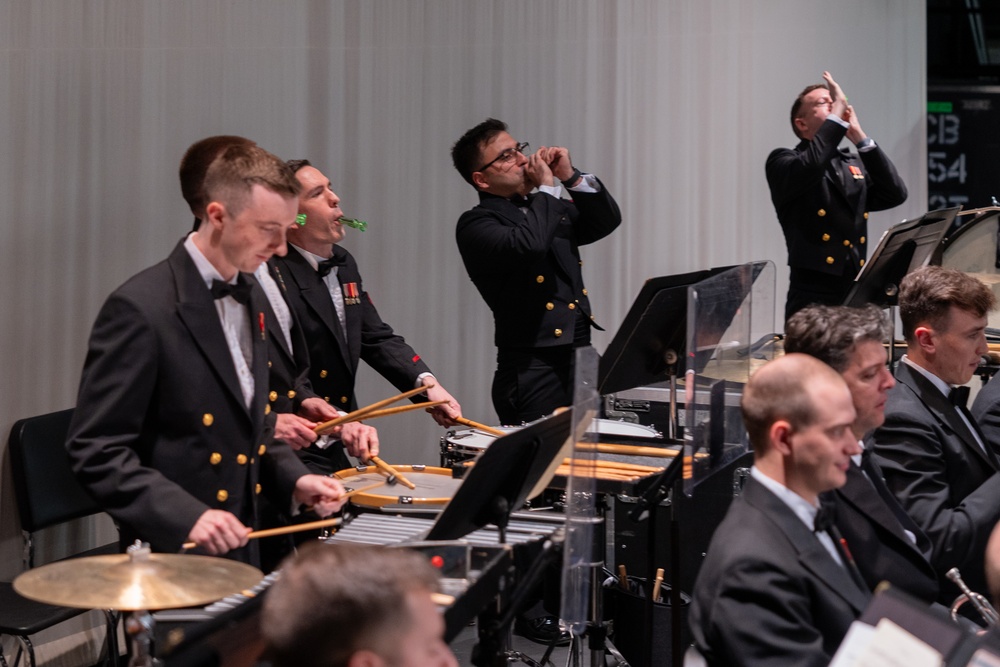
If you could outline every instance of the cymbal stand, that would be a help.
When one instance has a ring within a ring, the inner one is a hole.
[[[152,639],[154,635],[155,620],[147,609],[129,611],[124,623],[125,634],[130,638],[132,649],[128,667],[153,667],[162,663],[152,657]],[[151,551],[149,544],[137,540],[125,550],[132,563],[148,561]]]
[[[125,621],[125,630],[131,641],[132,651],[132,656],[129,661],[128,667],[153,667],[162,663],[152,657],[152,640],[155,622],[148,610],[137,610],[129,613]]]

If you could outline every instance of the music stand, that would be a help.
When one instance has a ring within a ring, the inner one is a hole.
[[[844,306],[862,307],[870,303],[890,310],[890,324],[892,331],[889,340],[890,369],[895,360],[895,308],[898,303],[898,287],[904,276],[912,270],[931,263],[961,207],[955,207],[926,213],[919,218],[902,222],[889,228],[882,236],[872,256],[855,279],[855,283],[845,300]]]
[[[929,264],[961,207],[929,212],[918,218],[901,222],[891,227],[884,233],[871,257],[855,279],[855,283],[843,304],[852,307],[861,307],[870,303],[883,307],[897,306],[898,285],[905,275],[916,268]]]
[[[603,354],[598,368],[598,392],[603,395],[665,380],[670,366],[675,365],[684,357],[686,337],[687,288],[691,285],[728,270],[734,267],[719,267],[690,273],[650,278],[643,285],[611,342]]]
[[[552,476],[552,462],[556,460],[570,435],[571,411],[567,410],[499,438],[479,456],[475,464],[466,474],[462,483],[423,539],[428,540],[456,540],[488,524],[498,525],[501,543],[506,541],[506,528],[510,513],[520,508],[529,497],[534,488],[547,486]]]
[[[544,488],[550,482],[555,470],[554,461],[561,461],[570,438],[572,410],[563,411],[499,438],[476,459],[476,463],[466,474],[462,483],[423,539],[429,541],[456,540],[488,524],[495,524],[500,531],[499,543],[506,543],[506,530],[511,512],[520,508],[536,488]],[[540,551],[516,586],[506,589],[507,599],[503,609],[498,607],[479,619],[479,641],[473,652],[473,665],[507,664],[507,636],[515,615],[526,603],[533,587],[541,578],[549,565],[555,563],[560,551],[551,540],[545,540]]]
[[[688,292],[689,286],[729,270],[734,267],[720,267],[683,274],[651,278],[644,283],[614,337],[601,357],[598,370],[598,391],[602,395],[670,380],[670,422],[665,430],[669,440],[679,437],[676,423],[676,378],[679,365],[683,365],[686,352]]]

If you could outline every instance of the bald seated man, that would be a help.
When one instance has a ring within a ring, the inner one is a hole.
[[[861,452],[852,429],[856,416],[851,395],[842,377],[819,360],[802,354],[791,354],[766,364],[753,375],[744,390],[740,406],[754,454],[754,467],[740,497],[734,501],[712,539],[694,589],[690,623],[696,646],[710,666],[827,666],[848,629],[869,602],[870,595],[848,554],[838,546],[839,534],[820,511],[819,494],[844,486],[851,457]]]

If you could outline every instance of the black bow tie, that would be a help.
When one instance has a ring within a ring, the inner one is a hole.
[[[949,399],[954,406],[962,408],[966,408],[970,392],[970,387],[966,386],[958,386],[952,388],[949,394]]]
[[[214,279],[211,288],[211,292],[214,299],[220,299],[230,295],[239,303],[245,305],[249,303],[252,285],[240,275],[235,284]]]
[[[328,259],[320,261],[318,264],[317,271],[320,277],[324,278],[336,267],[343,266],[346,262],[346,257],[339,257],[335,255]]]
[[[814,520],[814,532],[827,531],[833,526],[835,519],[835,506],[830,503],[821,503],[820,507]]]

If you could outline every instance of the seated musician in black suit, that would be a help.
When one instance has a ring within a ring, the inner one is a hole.
[[[313,543],[301,549],[298,555],[283,563],[280,578],[267,593],[262,613],[261,626],[273,667],[457,667],[458,663],[443,639],[444,621],[432,598],[438,587],[438,575],[423,555],[408,549],[345,544],[332,546]]]
[[[979,280],[958,270],[929,265],[908,274],[900,283],[899,309],[907,351],[896,370],[897,385],[889,392],[884,424],[873,433],[874,451],[888,486],[905,510],[927,534],[933,545],[932,563],[941,577],[954,566],[973,590],[984,591],[984,554],[989,534],[1000,518],[1000,467],[996,442],[985,436],[964,404],[963,392],[952,389],[969,382],[987,349],[985,334],[988,313],[997,302],[991,290]],[[942,602],[950,601],[959,591],[950,585],[942,585]]]
[[[887,392],[896,385],[887,365],[887,352],[883,343],[891,333],[882,311],[874,306],[860,309],[837,306],[810,306],[795,313],[785,325],[785,352],[803,353],[820,359],[841,374],[850,389],[856,414],[853,431],[864,453],[852,457],[845,485],[828,493],[836,508],[836,524],[849,546],[865,581],[872,590],[884,579],[926,602],[935,602],[939,591],[937,575],[930,563],[931,544],[928,538],[900,506],[886,486],[877,464],[862,439],[883,423]]]
[[[827,665],[850,626],[866,606],[871,596],[847,552],[838,545],[839,534],[820,510],[819,494],[844,485],[851,457],[861,452],[852,428],[856,418],[851,395],[842,377],[825,364],[807,355],[791,354],[766,364],[754,374],[746,386],[740,404],[754,454],[754,467],[741,495],[733,502],[714,535],[694,588],[689,620],[696,646],[710,665],[812,666]]]

